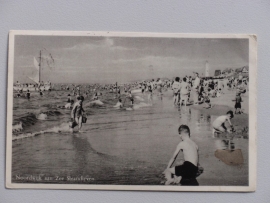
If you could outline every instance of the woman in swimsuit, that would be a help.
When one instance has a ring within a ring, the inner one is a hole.
[[[81,132],[82,124],[82,118],[85,111],[84,110],[82,105],[84,100],[84,97],[82,96],[78,96],[77,98],[77,102],[75,103],[71,112],[71,118],[73,119],[73,123],[71,127],[71,128],[73,132],[73,128],[77,125],[79,125],[79,132]],[[74,122],[75,120],[75,124]]]

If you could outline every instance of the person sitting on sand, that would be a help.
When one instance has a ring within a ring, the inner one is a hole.
[[[243,102],[243,101],[240,95],[242,94],[238,92],[236,95],[235,102],[235,114],[241,114],[242,110],[241,109],[241,102]]]
[[[196,143],[190,139],[190,130],[188,126],[186,125],[181,125],[178,129],[179,136],[181,140],[177,146],[175,151],[167,166],[167,167],[163,173],[164,173],[167,180],[165,184],[168,185],[176,180],[174,176],[178,177],[182,177],[182,179],[195,179],[198,171],[199,162],[198,164],[199,157],[198,152],[198,147]],[[180,151],[182,151],[184,156],[184,162],[182,165],[178,165],[174,167],[172,167]]]
[[[215,121],[214,121],[212,125],[213,125],[213,134],[216,133],[226,132],[226,131],[230,133],[232,132],[225,127],[226,120],[229,123],[231,128],[233,129],[233,127],[231,123],[230,118],[231,120],[234,116],[232,111],[228,111],[226,115],[224,115],[217,117]]]
[[[73,132],[73,128],[77,125],[79,125],[79,132],[81,132],[82,124],[82,118],[85,111],[84,112],[83,105],[84,97],[82,96],[78,96],[77,98],[77,102],[75,103],[71,112],[71,118],[73,121],[72,126],[69,127],[71,127],[71,131]],[[75,120],[75,125],[74,123]]]
[[[120,98],[114,107],[113,105],[114,108],[122,108],[123,106],[122,100]]]

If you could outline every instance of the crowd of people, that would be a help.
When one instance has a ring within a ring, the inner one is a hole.
[[[152,104],[153,94],[162,95],[164,91],[168,91],[170,88],[173,92],[173,99],[174,105],[178,105],[180,107],[190,105],[198,105],[203,104],[206,109],[214,107],[211,103],[211,98],[220,97],[224,94],[224,89],[226,88],[236,90],[235,105],[235,114],[242,113],[241,108],[242,97],[240,96],[246,92],[248,85],[248,78],[238,77],[240,78],[233,78],[235,77],[218,79],[210,78],[200,78],[198,73],[194,73],[194,77],[190,76],[182,77],[184,78],[177,77],[173,80],[165,79],[161,80],[160,78],[125,84],[118,85],[117,83],[104,85],[97,84],[85,85],[61,85],[60,90],[67,90],[71,92],[68,96],[68,102],[63,108],[73,109],[76,113],[77,103],[82,105],[82,101],[92,95],[91,101],[99,100],[100,96],[102,96],[102,92],[109,93],[115,93],[115,99],[117,99],[117,103],[112,107],[117,108],[123,108],[126,100],[130,101],[131,110],[134,103],[135,97],[134,99],[133,91],[142,93],[143,95],[148,94],[148,103]],[[75,102],[71,99],[71,95],[77,97],[78,102]]]
[[[49,90],[47,91],[51,91],[52,89],[52,85],[50,81],[44,82],[43,81],[36,83],[25,83],[21,84],[18,80],[14,85],[14,89],[16,92],[15,97],[24,97],[28,99],[30,99],[31,92],[40,92],[38,93],[42,96],[44,91]]]

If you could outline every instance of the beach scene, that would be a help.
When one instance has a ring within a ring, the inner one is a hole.
[[[81,184],[90,185],[169,185],[177,187],[186,186],[249,186],[249,43],[247,39],[239,39],[131,37],[73,36],[39,36],[23,35],[15,37],[14,54],[14,61],[12,129],[12,183]]]

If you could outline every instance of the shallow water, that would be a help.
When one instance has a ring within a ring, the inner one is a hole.
[[[241,138],[234,138],[233,143],[234,149],[241,149],[244,157],[244,163],[240,166],[230,166],[215,158],[216,149],[227,149],[226,143],[223,138],[213,137],[211,125],[216,116],[209,115],[188,107],[184,110],[180,110],[172,104],[172,92],[166,92],[161,96],[153,95],[153,105],[139,105],[143,102],[147,104],[147,94],[143,95],[138,93],[139,99],[135,97],[135,104],[140,107],[130,111],[113,109],[112,106],[118,102],[113,93],[104,93],[100,100],[104,103],[104,107],[94,106],[89,106],[85,108],[88,115],[87,123],[83,127],[84,132],[71,134],[68,130],[68,123],[70,115],[70,110],[56,108],[57,105],[65,105],[68,93],[63,91],[57,91],[44,94],[42,98],[38,95],[34,95],[30,100],[19,98],[14,98],[14,124],[22,121],[23,131],[13,133],[12,176],[14,182],[25,182],[19,177],[40,176],[42,181],[31,180],[27,182],[59,183],[100,184],[157,185],[161,184],[161,175],[180,140],[177,131],[180,124],[187,124],[191,130],[191,137],[199,147],[200,164],[205,170],[197,179],[200,185],[248,185],[248,140]],[[41,111],[47,115],[47,120],[37,120],[38,115]],[[181,152],[175,163],[181,163],[183,158]],[[125,106],[129,105],[129,101],[125,101]],[[81,177],[90,179],[81,181]],[[90,102],[87,97],[85,103]],[[62,176],[63,180],[57,178]]]

